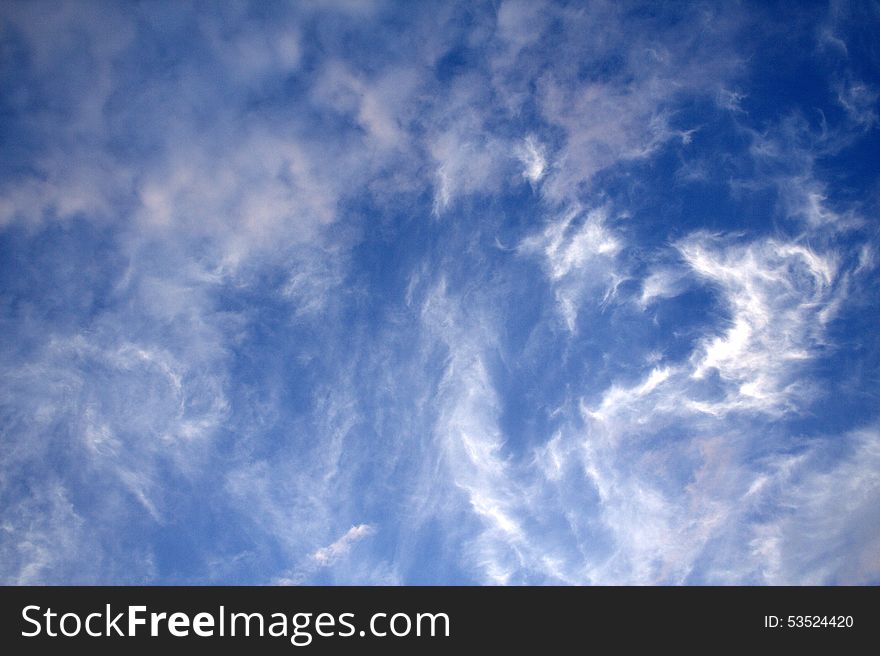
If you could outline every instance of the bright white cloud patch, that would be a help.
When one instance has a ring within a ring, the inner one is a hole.
[[[312,558],[320,565],[325,566],[331,565],[337,560],[347,555],[355,543],[375,533],[375,528],[367,524],[360,524],[350,528],[345,534],[333,543],[325,547],[319,549],[312,554]]]
[[[834,316],[841,291],[837,285],[837,268],[833,254],[821,256],[804,246],[772,240],[747,246],[720,247],[712,244],[713,238],[698,234],[678,247],[684,259],[697,275],[719,286],[730,311],[729,326],[721,335],[705,339],[694,360],[692,377],[699,380],[714,372],[736,389],[729,394],[727,404],[701,405],[708,411],[750,408],[765,411],[784,407],[805,385],[796,381],[797,364],[815,356],[816,350],[822,346],[825,326]]]
[[[525,139],[523,143],[517,150],[517,156],[523,166],[522,176],[534,184],[539,182],[546,172],[547,165],[545,148],[538,143],[534,138],[530,136]]]

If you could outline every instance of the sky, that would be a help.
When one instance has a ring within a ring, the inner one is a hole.
[[[361,2],[34,2],[0,4],[0,584],[497,584],[508,585],[880,584],[880,229],[880,55],[878,2]]]

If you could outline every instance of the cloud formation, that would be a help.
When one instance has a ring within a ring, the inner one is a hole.
[[[239,3],[229,6],[12,1],[0,8],[0,262],[0,445],[0,580],[7,583],[481,583],[502,584],[875,583],[879,581],[877,366],[877,178],[871,165],[878,143],[876,9],[843,2],[809,8],[794,22],[782,7],[504,1],[499,3]]]

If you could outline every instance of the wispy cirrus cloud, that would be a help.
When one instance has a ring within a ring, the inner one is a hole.
[[[863,43],[877,12],[844,3],[808,10],[794,22],[779,8],[510,1],[496,4],[323,3],[294,6],[254,3],[210,8],[159,3],[123,9],[111,3],[10,3],[0,10],[0,99],[4,114],[0,166],[0,298],[3,462],[0,466],[0,577],[5,582],[444,583],[863,583],[876,581],[876,347],[869,310],[876,304],[876,179],[868,165],[877,134],[876,56]]]

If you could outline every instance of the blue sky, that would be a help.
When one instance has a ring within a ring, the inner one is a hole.
[[[4,2],[0,17],[0,581],[9,584],[880,584],[880,339],[878,335],[880,4],[854,3],[362,2],[337,1],[296,3]]]

